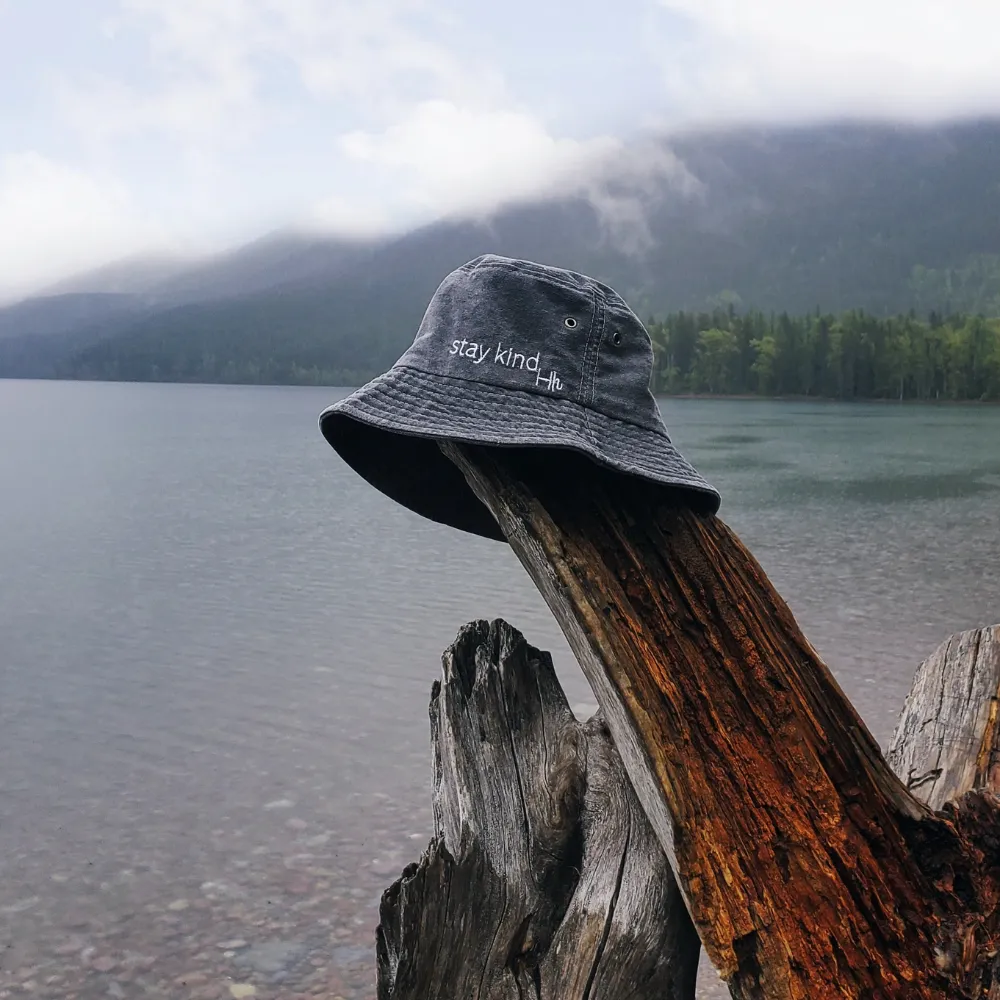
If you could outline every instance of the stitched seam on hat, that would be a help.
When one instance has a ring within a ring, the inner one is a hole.
[[[540,396],[548,405],[557,400],[575,407],[583,422],[578,430],[590,432],[592,445],[603,453],[617,456],[617,460],[623,462],[634,462],[625,451],[607,448],[602,438],[587,423],[588,417],[594,417],[595,413],[586,411],[581,405],[570,399]],[[676,447],[670,439],[649,428],[639,426],[617,417],[601,414],[604,419],[636,430],[648,434],[656,434],[676,451]],[[396,428],[403,432],[402,427],[409,428],[408,432],[418,436],[437,437],[438,435],[427,432],[418,419],[407,419],[400,422],[397,416]],[[375,406],[364,400],[353,400],[352,405],[347,411],[360,410],[368,414],[382,417],[387,412],[381,407]],[[657,455],[646,455],[647,466],[651,467],[651,461],[661,468],[674,465],[672,458],[665,463],[656,461]],[[498,439],[504,435],[492,435]],[[686,464],[681,455],[681,464]],[[349,396],[345,402],[352,402]],[[528,392],[521,395],[533,395]],[[557,430],[554,426],[553,433]]]
[[[666,442],[673,450],[672,454],[645,453],[645,462],[637,462],[628,452],[613,448],[608,450],[601,438],[594,436],[589,443],[591,457],[623,470],[633,470],[641,476],[669,477],[669,481],[698,489],[719,497],[719,491],[710,484],[687,462],[667,437]],[[476,441],[483,443],[510,444],[503,434],[462,433],[458,428],[452,436],[455,440]],[[394,428],[384,427],[399,433],[434,439],[441,435],[430,432],[417,422],[402,425],[396,424]],[[358,409],[374,417],[385,418],[385,411],[377,406],[367,405],[361,400],[355,400],[355,416]],[[531,443],[537,446],[554,447],[578,447],[585,444],[585,437],[576,445],[569,444],[566,440],[537,440]],[[615,417],[603,415],[606,420],[632,428],[647,434],[654,432]],[[579,410],[580,405],[571,400],[561,399]],[[343,402],[349,402],[352,397],[347,397]],[[578,430],[586,431],[583,424]],[[523,392],[519,395],[534,395]],[[543,400],[552,398],[542,396]]]
[[[587,364],[590,352],[598,322],[599,310],[599,303],[596,289],[591,289],[592,312],[587,341],[585,346],[584,355],[581,366],[581,378],[577,392],[582,403],[586,404],[586,392]]]
[[[589,365],[589,360],[585,359],[584,378],[589,377],[589,400],[586,391],[583,395],[584,405],[593,404],[596,392],[596,374],[601,342],[602,342],[607,322],[607,301],[602,289],[596,286],[594,294],[597,305],[599,320],[599,329],[595,323],[595,328],[592,332],[591,342],[596,340],[596,348],[593,365]],[[587,427],[596,444],[597,440],[597,435],[590,421],[588,410]],[[588,342],[588,355],[590,344]]]
[[[649,433],[654,433],[665,438],[669,443],[674,444],[662,424],[658,426],[650,427],[617,415],[605,413],[595,407],[591,410],[585,403],[581,403],[570,397],[549,395],[528,390],[500,385],[467,378],[462,376],[429,371],[410,364],[398,364],[373,381],[387,380],[393,371],[407,370],[435,378],[446,379],[484,387],[502,394],[515,393],[530,400],[548,402],[558,401],[580,407],[584,412],[585,420],[592,411],[604,417]],[[345,397],[345,401],[349,400],[351,396]]]
[[[580,284],[576,284],[566,281],[539,267],[531,266],[524,266],[521,262],[513,263],[508,263],[501,261],[490,261],[481,263],[470,269],[469,273],[482,269],[497,269],[512,273],[528,274],[537,279],[565,291],[577,294],[586,294],[592,283],[583,275],[579,275],[582,280]]]
[[[594,366],[593,377],[591,383],[591,397],[590,401],[592,405],[596,397],[596,375],[599,364],[600,353],[604,337],[607,327],[607,303],[605,300],[604,317],[604,321],[602,324],[601,336],[597,344],[597,348]]]
[[[645,453],[645,461],[640,463],[631,455],[626,452],[606,449],[600,439],[595,439],[588,444],[583,439],[577,444],[571,444],[564,440],[538,441],[531,446],[582,449],[594,459],[621,471],[631,471],[638,475],[689,487],[719,497],[718,491],[708,483],[687,463],[669,440],[674,454],[661,456],[654,453]],[[454,440],[485,443],[508,444],[503,435],[493,434],[463,433],[459,430],[452,436]],[[388,431],[431,439],[439,437],[416,424],[406,427],[382,428]],[[377,417],[384,417],[384,412],[375,407],[361,406],[363,411]],[[605,418],[619,423],[628,424],[614,417]],[[571,400],[562,400],[576,406],[580,406]],[[651,433],[647,428],[636,428],[647,433]]]

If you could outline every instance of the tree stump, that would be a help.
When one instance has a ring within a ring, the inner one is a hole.
[[[629,778],[664,849],[705,949],[737,998],[916,1000],[999,997],[1000,810],[992,793],[974,789],[936,815],[895,777],[875,742],[753,557],[721,520],[689,511],[683,494],[603,471],[577,455],[442,444],[501,528],[557,618],[592,686]]]
[[[557,681],[550,656],[529,646],[518,632],[502,621],[467,624],[444,656],[443,680],[434,684],[431,701],[435,836],[419,864],[410,865],[383,896],[377,938],[377,996],[384,1000],[687,1000],[694,996],[699,944],[662,850],[635,797],[601,719],[577,722]]]
[[[674,1000],[693,997],[700,946],[664,855],[625,778],[620,760],[599,715],[582,725],[572,717],[547,655],[529,647],[516,630],[500,621],[468,624],[444,656],[445,676],[432,690],[431,710],[435,776],[435,837],[420,863],[410,866],[385,894],[379,929],[378,997],[506,996],[527,981],[536,985],[535,996],[550,998],[653,996]],[[891,744],[889,762],[918,798],[937,808],[975,788],[990,788],[996,779],[996,707],[1000,690],[1000,626],[953,636],[919,667]],[[577,866],[548,868],[549,876],[525,892],[524,874],[533,868],[523,851],[509,850],[508,812],[515,785],[517,801],[525,788],[526,802],[561,798],[559,788],[575,788],[566,817],[583,849]],[[514,886],[520,890],[522,920],[507,920],[482,901],[507,899],[511,855],[517,858]],[[524,948],[523,913],[532,906],[530,920],[555,926],[552,915],[563,913],[556,930],[531,948]],[[563,741],[570,750],[539,769],[518,764]],[[486,697],[467,695],[468,677]],[[466,802],[474,803],[471,823],[462,814]],[[450,853],[444,843],[450,838],[460,849]],[[449,706],[442,725],[441,705]]]
[[[997,715],[1000,708],[1000,625],[952,635],[919,667],[889,747],[887,760],[910,791],[936,811],[976,788],[1000,794],[1000,728]]]

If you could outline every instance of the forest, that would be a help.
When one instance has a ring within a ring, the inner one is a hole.
[[[885,315],[859,310],[802,314],[744,309],[734,295],[723,293],[705,310],[676,311],[645,321],[654,349],[653,391],[664,394],[757,395],[859,400],[1000,401],[1000,317],[968,312]],[[121,335],[104,336],[83,349],[66,349],[60,358],[58,337],[0,340],[0,375],[111,380],[356,386],[388,368],[407,346],[412,322],[386,308],[385,316],[335,303],[327,295],[293,305],[276,297],[251,309],[243,302],[177,309],[132,325]],[[54,356],[49,361],[32,358],[42,347]]]
[[[732,306],[707,313],[680,312],[646,323],[654,346],[653,391],[666,394],[750,394],[764,396],[796,396],[852,400],[870,399],[978,401],[1000,401],[1000,320],[963,316],[943,317],[932,312],[925,322],[914,315],[880,318],[856,310],[837,315],[813,314],[799,317],[751,312],[740,315]]]

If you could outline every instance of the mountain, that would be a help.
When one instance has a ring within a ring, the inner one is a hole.
[[[145,255],[111,262],[92,270],[66,278],[43,290],[37,297],[42,298],[52,298],[63,295],[80,294],[144,295],[193,267],[201,269],[203,261],[181,256],[157,255]]]
[[[1000,121],[981,120],[926,127],[848,123],[818,126],[693,132],[638,143],[592,181],[585,194],[507,206],[485,221],[447,220],[392,238],[362,243],[286,233],[273,235],[228,254],[193,262],[110,270],[72,283],[73,294],[37,298],[0,311],[0,375],[227,381],[357,381],[389,366],[412,337],[432,290],[449,270],[480,253],[493,252],[543,261],[591,273],[616,287],[643,317],[730,303],[741,310],[804,312],[860,308],[881,315],[917,309],[1000,313]]]
[[[379,245],[379,241],[366,242],[284,234],[275,234],[255,241],[241,248],[195,263],[148,288],[145,294],[160,303],[175,304],[256,295],[271,289],[300,287],[324,283],[334,278],[347,265],[362,260],[370,249]]]
[[[0,376],[52,377],[65,373],[66,362],[91,345],[125,331],[146,312],[143,302],[135,297],[121,294],[76,292],[42,296],[0,309]]]
[[[150,256],[115,262],[59,282],[41,293],[36,298],[51,299],[71,294],[123,295],[136,297],[149,305],[168,306],[195,301],[208,301],[259,293],[274,287],[300,285],[329,279],[343,264],[357,259],[369,248],[377,246],[384,241],[337,240],[327,237],[279,233],[265,236],[237,249],[204,257],[180,257]]]

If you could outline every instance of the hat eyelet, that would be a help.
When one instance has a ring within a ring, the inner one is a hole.
[[[616,346],[620,346],[622,341],[622,337],[620,331],[615,330],[612,336],[612,343]]]
[[[571,316],[564,318],[564,324],[566,328],[572,330],[577,328],[579,324],[577,319]]]

